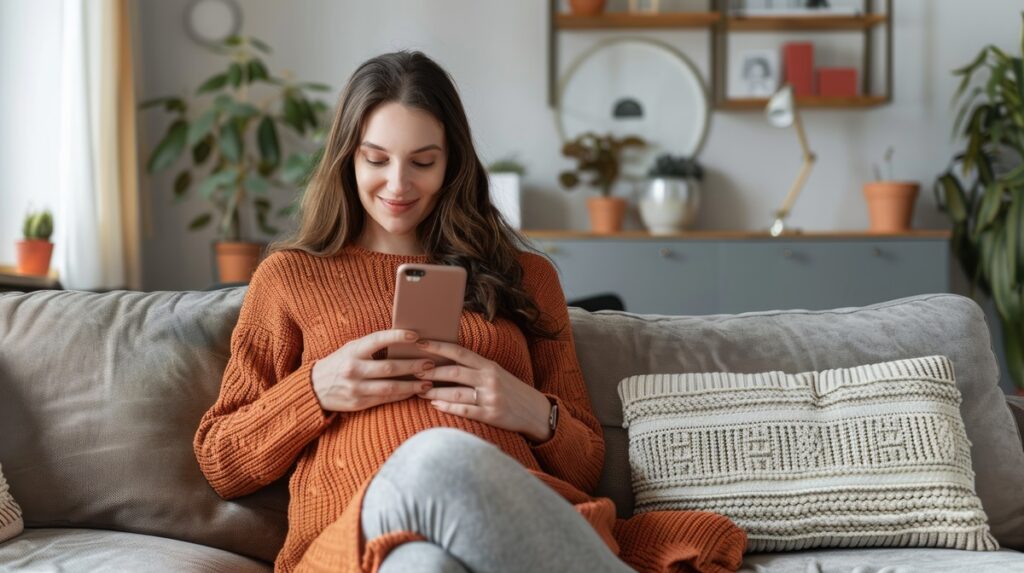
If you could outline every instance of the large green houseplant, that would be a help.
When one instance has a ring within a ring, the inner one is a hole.
[[[167,96],[143,102],[139,108],[159,107],[174,116],[165,134],[149,155],[146,167],[148,172],[155,173],[174,167],[178,169],[173,185],[175,201],[186,200],[191,192],[205,200],[211,208],[189,222],[189,230],[199,230],[212,224],[216,227],[219,279],[223,282],[247,282],[259,259],[262,244],[252,241],[251,231],[245,226],[247,205],[254,209],[256,224],[263,233],[277,234],[270,217],[290,214],[294,209],[295,201],[275,211],[270,196],[273,189],[295,189],[301,186],[322,152],[328,108],[324,102],[311,98],[307,92],[331,90],[330,86],[271,75],[261,57],[271,51],[267,44],[255,38],[232,36],[210,50],[227,60],[225,68],[207,79],[195,90],[194,97]]]
[[[971,282],[972,294],[976,287],[993,299],[1001,321],[1005,354],[1009,372],[1020,393],[1024,393],[1024,62],[1024,33],[1022,33],[1020,55],[1012,56],[995,46],[986,46],[971,63],[953,72],[962,79],[954,101],[960,104],[954,124],[954,136],[962,135],[966,141],[963,151],[956,154],[948,169],[936,180],[935,189],[938,205],[953,220],[952,249]]]

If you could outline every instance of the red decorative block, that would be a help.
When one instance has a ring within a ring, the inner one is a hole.
[[[812,43],[806,42],[796,42],[783,44],[783,61],[785,82],[791,84],[795,97],[804,97],[813,96],[815,92],[814,87],[813,53],[814,47]]]
[[[817,71],[817,79],[818,95],[825,97],[834,97],[841,98],[856,97],[858,94],[858,89],[857,72],[856,68],[840,68],[819,68]]]

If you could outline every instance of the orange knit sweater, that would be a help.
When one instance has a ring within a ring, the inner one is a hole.
[[[600,427],[592,413],[576,357],[566,305],[554,268],[540,256],[523,252],[524,286],[544,313],[564,330],[558,340],[528,340],[510,320],[486,321],[480,314],[466,311],[461,318],[459,342],[559,402],[560,418],[553,438],[533,446],[522,435],[435,410],[427,400],[414,398],[348,414],[323,411],[311,387],[312,364],[351,340],[389,327],[396,269],[402,262],[426,262],[426,256],[388,255],[350,245],[338,257],[320,258],[296,251],[276,253],[260,264],[247,292],[231,342],[231,352],[219,398],[202,419],[194,443],[197,459],[210,484],[224,499],[246,495],[278,479],[294,467],[290,482],[289,531],[275,564],[275,571],[375,571],[391,549],[404,542],[423,538],[411,532],[396,532],[370,540],[362,538],[359,519],[362,493],[383,462],[405,440],[423,429],[442,426],[458,428],[490,441],[571,502],[616,553],[640,571],[725,571],[739,568],[746,540],[744,533],[723,516],[698,512],[651,512],[626,520],[616,520],[612,501],[586,495],[597,486],[605,451]]]

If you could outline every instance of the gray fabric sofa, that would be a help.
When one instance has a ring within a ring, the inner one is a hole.
[[[27,530],[0,546],[0,571],[268,571],[285,533],[287,493],[283,480],[255,494],[233,501],[222,501],[205,482],[192,455],[191,440],[199,418],[215,399],[244,290],[239,288],[212,292],[92,293],[50,291],[0,294],[0,460],[14,496],[24,509]],[[1003,551],[984,553],[939,549],[859,548],[747,555],[743,570],[760,572],[855,571],[1024,571],[1024,450],[1018,424],[1024,427],[1024,403],[998,392],[998,374],[982,312],[971,300],[954,295],[926,295],[862,308],[827,311],[780,311],[727,316],[675,317],[571,310],[578,355],[607,443],[606,464],[599,493],[614,498],[621,516],[633,511],[626,444],[616,386],[623,377],[638,373],[718,371],[806,371],[933,354],[950,356],[956,371],[979,494]]]

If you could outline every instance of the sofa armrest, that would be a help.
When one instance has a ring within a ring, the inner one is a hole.
[[[1016,422],[1018,431],[1021,436],[1022,443],[1024,443],[1024,396],[1007,395],[1006,400]]]

